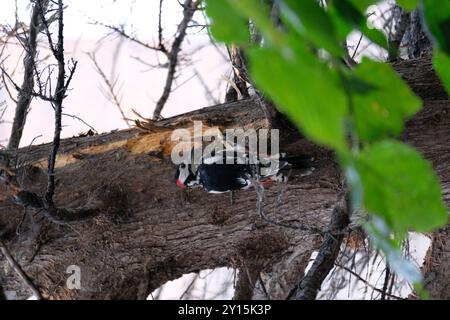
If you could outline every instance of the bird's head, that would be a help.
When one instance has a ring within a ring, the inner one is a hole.
[[[192,170],[192,165],[184,163],[181,163],[178,167],[175,175],[175,179],[176,183],[179,187],[184,189],[185,188],[192,187],[199,184],[198,183],[196,177]]]

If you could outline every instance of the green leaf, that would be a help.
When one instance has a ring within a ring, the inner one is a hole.
[[[357,8],[360,12],[365,13],[368,7],[377,3],[381,1],[382,0],[349,0],[350,3]],[[338,0],[339,3],[340,0]]]
[[[415,149],[396,141],[385,140],[370,147],[363,151],[356,164],[362,183],[364,191],[364,206],[371,213],[384,219],[393,232],[404,233],[410,230],[421,232],[427,232],[446,224],[448,220],[448,214],[447,209],[442,199],[441,187],[430,163],[425,160]]]
[[[439,46],[446,54],[450,55],[450,1],[446,0],[445,1],[439,0],[423,0],[423,6],[424,16],[429,30],[431,34],[435,41]]]
[[[404,8],[404,9],[408,11],[412,11],[412,10],[416,9],[419,3],[419,0],[397,0],[397,4]]]
[[[335,32],[337,35],[339,40],[343,43],[347,40],[348,35],[353,31],[353,29],[352,25],[347,22],[340,14],[336,9],[334,6],[330,6],[327,11],[327,13],[332,21],[334,26]]]
[[[440,50],[436,49],[434,53],[433,64],[434,68],[440,77],[443,83],[447,90],[447,92],[450,96],[450,56],[445,54],[445,53]]]
[[[248,44],[250,40],[250,33],[248,23],[248,19],[232,6],[229,0],[206,0],[206,13],[212,21],[210,29],[213,36],[216,40],[228,43]]]
[[[342,17],[338,20],[340,25],[344,20],[349,26],[350,31],[354,28],[359,30],[372,41],[376,44],[386,49],[388,48],[386,36],[379,30],[368,27],[366,14],[364,10],[368,4],[372,3],[374,1],[365,1],[361,2],[354,0],[341,0],[332,2],[332,4],[336,11],[334,12]],[[344,27],[340,26],[339,28],[341,29]]]
[[[398,136],[403,130],[404,124],[404,120],[418,112],[421,108],[422,102],[411,90],[389,64],[372,61],[368,59],[364,59],[362,63],[358,65],[355,71],[354,76],[350,78],[350,89],[353,94],[354,111],[356,128],[358,134],[362,140],[373,141],[391,135]]]
[[[285,113],[313,140],[317,142],[344,152],[346,148],[343,119],[347,113],[346,97],[340,85],[336,74],[318,61],[317,57],[312,54],[295,39],[290,46],[278,50],[271,48],[261,48],[252,50],[249,55],[252,76],[260,88],[270,95],[281,109]]]
[[[319,47],[325,49],[332,54],[339,57],[343,56],[343,49],[340,44],[337,36],[335,30],[333,23],[327,13],[321,8],[316,0],[304,0],[300,1],[296,0],[284,0],[280,2],[281,6],[281,13],[284,19],[298,32]]]

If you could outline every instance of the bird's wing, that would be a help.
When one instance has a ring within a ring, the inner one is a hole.
[[[212,155],[202,157],[202,163],[207,165],[216,164],[248,164],[249,160],[248,154],[240,152],[240,149],[229,149],[227,150],[223,149],[216,152]]]

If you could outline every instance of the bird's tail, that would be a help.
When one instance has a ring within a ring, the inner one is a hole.
[[[286,156],[285,154],[281,154],[277,161],[278,162],[270,162],[260,167],[260,177],[265,178],[270,178],[280,176],[284,176],[288,170],[298,170],[303,172],[312,171],[316,168],[313,167],[314,158],[310,156],[305,155],[297,156]]]
[[[314,161],[314,157],[307,155],[302,155],[298,156],[289,156],[281,157],[280,160],[280,169],[285,169],[283,168],[291,169],[304,170],[311,169],[313,166]]]

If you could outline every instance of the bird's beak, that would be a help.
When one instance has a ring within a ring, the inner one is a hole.
[[[184,184],[178,179],[177,178],[176,183],[179,187],[184,189],[188,187]]]

